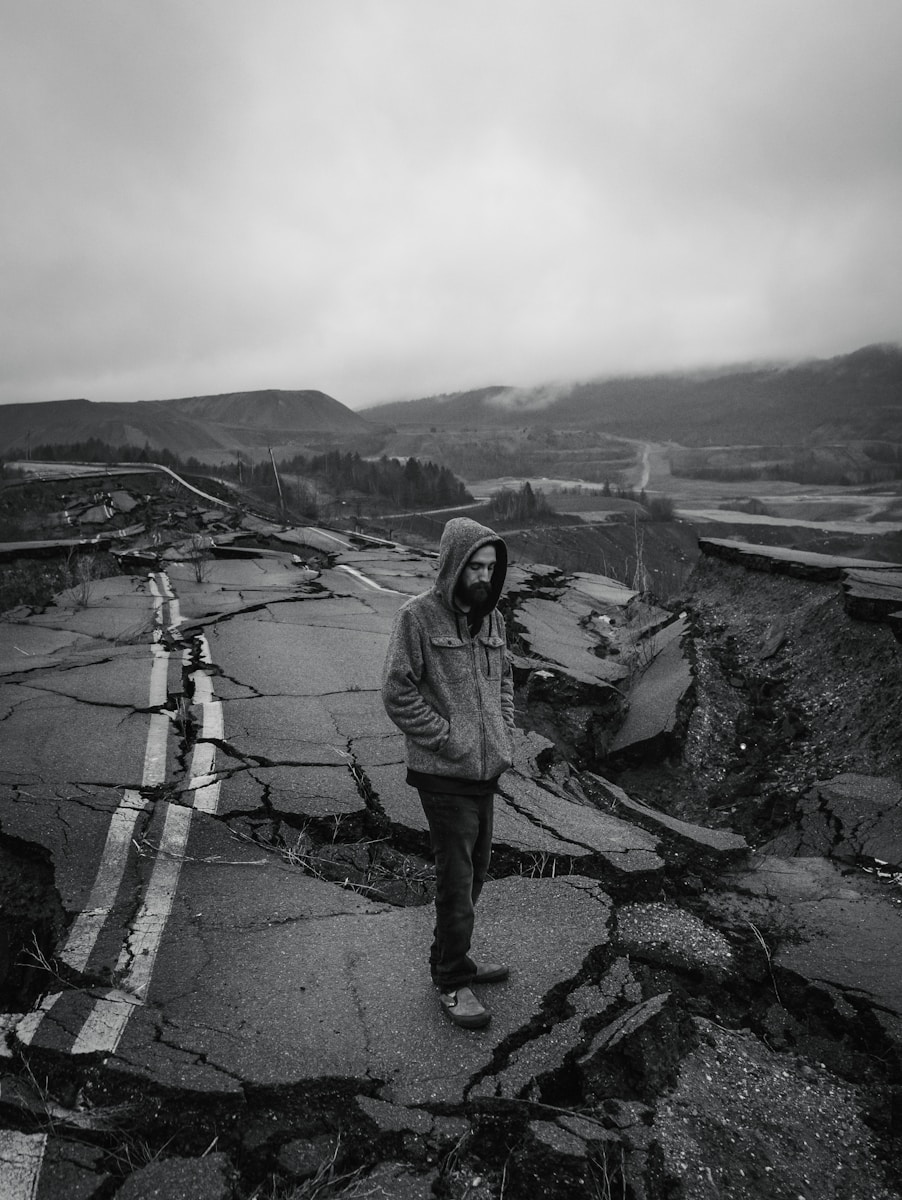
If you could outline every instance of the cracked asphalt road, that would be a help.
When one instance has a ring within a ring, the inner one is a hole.
[[[4,836],[47,856],[65,919],[42,952],[47,968],[21,1012],[5,1016],[6,1054],[76,1081],[74,1098],[89,1077],[97,1094],[167,1096],[214,1108],[265,1096],[316,1096],[326,1087],[379,1102],[409,1120],[463,1112],[466,1101],[544,1096],[536,1080],[555,1078],[560,1089],[577,1070],[597,1089],[595,1055],[658,1021],[667,1039],[672,1003],[660,982],[635,976],[623,955],[695,974],[709,967],[692,949],[705,935],[703,919],[667,909],[668,937],[684,949],[661,958],[660,934],[636,921],[617,932],[617,902],[657,899],[667,882],[675,835],[662,821],[639,824],[590,802],[573,773],[547,767],[549,743],[523,731],[497,802],[495,872],[481,898],[479,957],[509,960],[512,978],[486,995],[495,1015],[489,1029],[464,1037],[441,1018],[425,962],[431,928],[425,822],[415,793],[404,784],[403,741],[382,710],[377,688],[390,625],[399,604],[428,585],[434,557],[404,548],[353,549],[331,537],[329,564],[314,578],[290,559],[306,535],[295,530],[282,554],[211,561],[202,580],[178,560],[150,579],[113,579],[87,610],[63,603],[37,618],[24,616],[0,624],[0,723],[5,747],[0,782]],[[91,1196],[124,1175],[55,1128],[49,1134],[23,1119],[0,1134],[0,1161],[8,1167],[0,1198]],[[573,627],[557,639],[569,663],[585,644],[586,670],[594,666],[582,602],[572,602]],[[705,830],[696,841],[707,861],[735,862],[745,846],[735,835]],[[401,858],[391,892],[356,870],[390,845]],[[607,1036],[602,1023],[616,1008],[625,1023]],[[519,583],[528,612],[530,571],[521,569]],[[683,864],[693,827],[680,825]]]

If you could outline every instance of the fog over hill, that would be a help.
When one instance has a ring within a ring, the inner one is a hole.
[[[446,427],[542,424],[561,427],[596,428],[619,435],[688,444],[755,443],[762,440],[790,442],[809,440],[902,439],[902,346],[887,344],[866,347],[843,356],[788,365],[753,365],[687,373],[671,373],[522,388],[495,386],[374,407],[364,410],[371,419],[394,425],[434,425]]]
[[[354,410],[320,391],[272,389],[129,403],[96,403],[83,399],[0,406],[0,454],[14,458],[42,444],[67,444],[95,438],[110,444],[164,449],[210,462],[239,451],[259,459],[270,447],[285,456],[316,446],[338,445],[378,454],[388,445],[383,435],[389,428],[434,427],[437,435],[444,429],[542,426],[596,430],[629,438],[645,438],[688,445],[874,441],[902,442],[902,345],[873,345],[830,359],[779,365],[752,364],[716,370],[626,377],[523,388],[501,385]]]

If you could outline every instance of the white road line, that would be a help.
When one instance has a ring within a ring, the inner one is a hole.
[[[209,813],[215,813],[219,807],[220,783],[215,774],[216,747],[213,741],[221,741],[224,736],[223,712],[221,702],[215,698],[211,676],[204,670],[196,670],[193,675],[194,685],[194,706],[200,709],[202,716],[200,735],[194,746],[189,773],[189,788],[194,791],[194,808]],[[199,661],[204,664],[212,663],[209,646],[205,636],[199,636]]]
[[[1,1130],[0,1135],[0,1200],[33,1200],[37,1193],[40,1171],[48,1139],[48,1134],[27,1134],[12,1130]]]
[[[172,909],[189,834],[193,809],[179,805],[169,805],[157,854],[144,899],[117,964],[116,972],[125,972],[119,988],[98,999],[74,1043],[72,1054],[114,1053],[133,1008],[144,1003],[164,931]],[[213,813],[217,812],[220,785],[215,776],[215,746],[212,739],[221,740],[223,736],[222,705],[213,697],[212,680],[204,669],[194,673],[195,700],[203,715],[200,736],[194,747],[189,775],[189,788],[194,790],[194,810]],[[200,658],[204,662],[209,661],[209,647],[205,638],[200,637]],[[190,653],[185,651],[185,663],[190,662]]]
[[[192,809],[177,805],[168,805],[162,836],[145,897],[117,963],[117,971],[126,971],[120,987],[97,1000],[73,1045],[72,1054],[114,1053],[133,1009],[144,1003],[164,930],[172,908],[190,828]]]
[[[18,1043],[25,1046],[30,1045],[41,1023],[45,1016],[64,993],[60,992],[46,994],[42,998],[37,1007],[25,1015],[17,1022],[15,1030],[15,1038]]]
[[[224,734],[222,708],[221,703],[215,700],[197,705],[202,711],[202,723],[200,737],[195,743],[193,750],[189,776],[189,789],[194,790],[194,806],[197,810],[212,813],[217,812],[220,789],[220,782],[216,776],[215,769],[216,747],[213,740],[222,740]]]
[[[336,535],[329,533],[321,528],[317,527],[316,532],[322,536],[336,542],[344,548],[347,549],[351,549],[351,543],[336,536]]]
[[[73,1044],[72,1054],[115,1052],[133,1008],[144,1003],[164,931],[172,909],[190,829],[192,809],[171,803],[167,808],[161,839],[144,899],[119,956],[116,971],[124,973],[121,987],[98,999]],[[59,957],[74,969],[83,971],[120,889],[138,816],[148,805],[138,792],[128,788],[112,817],[99,867],[85,907],[73,923]],[[0,1200],[35,1200],[48,1137],[0,1129]],[[212,740],[223,738],[222,705],[213,698],[212,682],[206,672],[198,672],[195,687],[203,713],[202,742],[195,746],[191,774],[197,808],[215,813],[219,794],[219,781],[205,779],[215,767],[215,747]],[[169,630],[181,624],[179,604],[164,573],[150,579],[155,624],[148,707],[161,708],[167,701],[169,654],[161,642],[164,603],[169,603]],[[159,712],[151,715],[142,774],[142,788],[165,782],[170,716]],[[14,1028],[19,1044],[30,1046],[43,1020],[64,992],[45,995],[33,1011],[21,1017]],[[210,662],[209,645],[201,638],[201,659]]]
[[[78,916],[70,929],[65,943],[58,957],[75,970],[84,971],[93,948],[118,894],[124,874],[138,814],[147,809],[147,802],[135,791],[127,789],[111,820],[97,876],[85,908]]]
[[[137,790],[126,789],[118,807],[112,815],[96,876],[84,909],[75,920],[59,953],[60,958],[75,969],[83,971],[116,898],[124,876],[137,817],[148,805]],[[170,718],[167,712],[151,714],[142,773],[142,788],[155,786],[165,782]],[[151,646],[152,659],[148,698],[148,707],[161,708],[167,701],[169,653],[158,639]],[[64,993],[56,992],[43,997],[38,1006],[19,1021],[16,1028],[16,1040],[23,1045],[30,1045],[43,1019]],[[162,574],[150,577],[149,586],[154,608],[155,638],[159,637],[162,626],[164,605],[173,601],[168,579]]]
[[[179,601],[173,590],[169,579],[165,572],[159,572],[158,577],[162,586],[162,595],[169,606],[169,615],[170,619],[167,628],[170,630],[176,630],[182,621]]]
[[[7,1039],[7,1034],[14,1034],[19,1022],[24,1019],[25,1014],[15,1013],[0,1013],[0,1058],[13,1058],[13,1051]]]
[[[370,588],[396,595],[405,595],[407,594],[393,589],[387,588],[364,575],[357,569],[345,564],[339,564],[338,569],[343,571],[356,578]]]
[[[166,775],[168,738],[171,720],[167,712],[151,713],[142,774],[142,787],[155,786],[165,781]],[[153,659],[149,692],[149,706],[158,708],[166,704],[168,696],[168,677],[169,653],[161,643],[155,642],[151,647]]]

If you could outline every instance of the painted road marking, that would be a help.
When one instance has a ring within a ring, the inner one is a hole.
[[[116,898],[125,872],[137,817],[148,805],[137,790],[126,789],[118,807],[112,816],[96,877],[83,912],[76,918],[59,953],[60,958],[77,970],[83,971]],[[148,707],[161,708],[167,702],[169,653],[159,640],[166,602],[171,605],[173,596],[167,577],[162,573],[149,579],[155,626],[148,703]],[[151,714],[142,773],[142,788],[155,786],[165,782],[170,721],[168,712]],[[37,1007],[18,1021],[15,1038],[22,1045],[31,1045],[44,1018],[65,992],[56,992],[44,996]]]
[[[343,571],[356,578],[370,588],[396,595],[404,595],[408,594],[396,590],[385,587],[366,576],[355,568],[344,564],[339,564],[338,569]]]
[[[164,931],[172,909],[191,825],[192,807],[169,804],[159,846],[143,902],[120,954],[116,969],[122,976],[120,987],[99,998],[78,1034],[72,1049],[72,1054],[113,1053],[117,1047],[133,1008],[144,1003]],[[194,747],[189,775],[189,787],[195,792],[194,807],[201,811],[216,812],[220,787],[214,775],[216,748],[212,741],[223,737],[222,705],[213,698],[212,680],[205,669],[194,673],[194,698],[203,715],[200,736]],[[168,580],[164,579],[171,629],[180,619]],[[202,636],[199,640],[199,659],[205,663],[211,661],[209,645]],[[185,650],[183,665],[191,665],[191,651]]]
[[[193,674],[194,686],[194,705],[201,710],[202,720],[200,734],[194,745],[189,774],[189,788],[194,791],[194,806],[197,810],[214,814],[219,806],[220,782],[215,773],[216,742],[224,738],[224,726],[222,704],[214,696],[211,676],[204,670],[198,670]],[[199,661],[203,664],[211,663],[210,649],[206,638],[202,634],[199,638]]]
[[[72,1054],[113,1053],[134,1008],[144,1003],[164,931],[172,909],[191,824],[192,808],[168,803],[159,847],[144,899],[120,953],[116,970],[123,973],[122,986],[97,999],[72,1046]],[[138,815],[148,807],[147,801],[134,789],[126,789],[111,821],[97,874],[84,910],[76,917],[59,957],[75,969],[83,972],[121,886]],[[48,1135],[31,1135],[0,1129],[0,1200],[36,1200]],[[206,779],[215,765],[215,748],[211,739],[223,737],[222,705],[213,696],[211,677],[203,670],[195,678],[195,693],[203,712],[202,742],[196,745],[190,773],[197,807],[215,813],[218,802],[219,782]],[[169,654],[161,640],[164,607],[168,605],[170,631],[181,625],[180,607],[166,575],[149,578],[155,623],[148,707],[161,708],[167,703]],[[142,788],[165,782],[170,715],[159,712],[151,714],[142,775]],[[15,1036],[20,1045],[31,1045],[41,1023],[65,992],[46,994],[32,1011],[16,1020]],[[200,661],[211,663],[209,645],[201,637]]]
[[[159,847],[143,902],[120,954],[116,970],[125,973],[121,986],[98,998],[73,1045],[72,1054],[114,1053],[133,1009],[144,1003],[165,926],[172,908],[190,828],[192,809],[169,804]]]
[[[13,1130],[1,1130],[0,1136],[0,1200],[32,1200],[37,1194],[39,1175],[48,1139],[48,1134],[27,1134]]]
[[[60,992],[46,994],[41,1000],[36,1008],[22,1017],[16,1025],[15,1032],[16,1041],[23,1045],[30,1045],[41,1023],[45,1016],[64,993]]]
[[[344,548],[349,550],[352,548],[351,543],[338,537],[334,534],[330,533],[323,529],[317,527],[316,532],[322,536],[336,542]]]
[[[166,777],[168,738],[171,721],[170,715],[167,711],[151,713],[142,774],[142,787],[155,786],[164,782]],[[149,693],[149,707],[161,708],[168,700],[168,675],[169,653],[158,641],[151,646],[153,660]]]
[[[189,835],[193,809],[182,805],[169,804],[159,846],[143,902],[120,954],[116,969],[122,976],[121,985],[97,1000],[76,1039],[72,1049],[73,1054],[113,1053],[117,1047],[133,1008],[144,1003],[165,928],[171,913]],[[223,739],[222,704],[213,698],[212,679],[204,669],[194,674],[195,699],[203,714],[200,738],[195,744],[189,775],[189,788],[195,789],[194,809],[213,813],[217,810],[220,786],[214,774],[216,749],[212,739]],[[209,644],[201,636],[199,658],[206,663],[210,657]],[[184,662],[190,664],[190,651],[185,651]]]
[[[59,958],[76,971],[83,972],[102,928],[113,906],[124,875],[138,815],[147,809],[148,803],[138,792],[127,789],[117,809],[112,816],[97,876],[85,908],[77,917],[70,930],[63,948],[59,953]]]

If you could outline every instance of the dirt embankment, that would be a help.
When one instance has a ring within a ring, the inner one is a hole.
[[[817,782],[848,772],[902,779],[902,739],[899,735],[899,715],[902,710],[902,653],[887,626],[849,619],[837,587],[747,569],[702,557],[684,599],[694,630],[690,647],[695,677],[694,705],[687,721],[682,751],[669,761],[629,767],[617,779],[625,789],[670,812],[705,823],[736,828],[756,843],[772,836],[793,820],[798,799]]]

